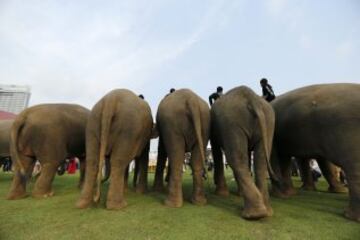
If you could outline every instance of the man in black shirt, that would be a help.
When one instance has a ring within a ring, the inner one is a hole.
[[[219,98],[223,95],[223,88],[220,86],[218,86],[217,89],[218,90],[209,96],[209,100],[210,106]]]
[[[263,97],[266,101],[270,102],[275,99],[275,95],[273,91],[272,86],[268,84],[268,80],[266,78],[262,78],[260,81],[260,84],[262,88]]]

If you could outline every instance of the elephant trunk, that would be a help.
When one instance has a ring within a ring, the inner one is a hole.
[[[110,102],[105,99],[103,106],[101,117],[100,138],[100,142],[99,161],[99,165],[97,177],[97,184],[96,191],[94,196],[94,200],[95,202],[99,202],[101,193],[100,187],[101,189],[102,176],[102,172],[103,166],[104,168],[107,147],[107,143],[109,136],[111,121],[112,121],[113,111]]]

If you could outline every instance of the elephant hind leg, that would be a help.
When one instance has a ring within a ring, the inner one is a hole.
[[[113,164],[113,162],[112,161],[111,173],[111,177],[110,175],[111,181],[109,187],[108,193],[107,195],[106,208],[110,210],[118,210],[123,208],[127,206],[127,203],[124,198],[124,193],[125,189],[124,186],[125,172],[127,168],[121,164]]]
[[[293,185],[293,183],[291,177],[291,158],[288,156],[279,156],[279,158],[281,169],[281,173],[283,181],[283,185],[281,191],[281,195],[285,197],[288,197],[296,194],[297,193]]]
[[[329,192],[336,193],[346,193],[348,192],[348,188],[343,185],[340,181],[338,174],[337,168],[335,165],[328,161],[324,159],[318,159],[318,164],[322,173],[324,177],[327,181],[329,185],[328,190]]]
[[[110,159],[111,170],[110,177],[111,180],[109,186],[106,203],[106,208],[110,210],[118,210],[123,208],[127,206],[127,202],[126,202],[124,197],[125,189],[125,173],[129,164],[135,156],[135,153],[132,146],[135,146],[133,139],[127,139],[127,141],[122,141],[122,144],[118,144],[117,148],[113,149]]]
[[[344,215],[348,218],[355,221],[360,222],[360,170],[359,172],[360,166],[360,162],[354,163],[356,162],[352,162],[351,166],[347,166],[344,170],[348,180],[349,194],[350,201],[349,205],[350,206],[346,208]],[[353,161],[357,160],[354,157]]]
[[[148,143],[143,150],[140,157],[137,158],[137,163],[139,166],[138,171],[138,175],[136,179],[133,180],[136,180],[136,192],[139,193],[145,193],[147,190],[147,186],[148,182],[147,175],[148,171],[149,157],[150,143]]]
[[[229,194],[228,186],[227,186],[225,178],[224,169],[223,157],[221,149],[215,138],[213,137],[209,140],[211,141],[212,151],[214,162],[214,182],[216,186],[215,194],[221,196],[228,196]]]
[[[197,205],[205,205],[207,201],[205,195],[204,188],[203,179],[202,175],[205,170],[204,167],[205,167],[203,162],[202,161],[200,151],[202,150],[197,146],[196,145],[191,154],[191,163],[193,174],[193,186],[192,203],[193,203]]]
[[[166,143],[166,147],[169,158],[169,165],[171,170],[168,188],[168,195],[165,201],[165,205],[169,207],[181,207],[183,204],[182,180],[183,163],[185,154],[185,143],[183,138],[179,137],[171,136]],[[171,149],[171,151],[168,150]]]
[[[229,151],[226,154],[227,159],[234,172],[236,180],[243,191],[244,199],[244,208],[242,211],[241,216],[246,219],[258,219],[269,216],[268,210],[264,204],[263,196],[254,183],[249,170],[248,165],[248,150],[246,145],[242,143],[242,146],[238,146],[234,147]]]
[[[81,209],[90,207],[94,202],[94,192],[96,184],[96,180],[99,167],[99,158],[98,160],[99,152],[99,143],[97,139],[93,133],[87,134],[86,147],[86,162],[85,177],[83,186],[80,197],[76,203],[76,207]]]
[[[310,164],[310,160],[312,159],[304,158],[297,158],[299,159],[295,159],[299,162],[302,181],[303,183],[301,187],[301,189],[308,191],[316,191],[316,188],[313,176],[311,171]]]
[[[39,177],[36,181],[34,189],[32,193],[32,196],[38,198],[46,197],[50,197],[54,194],[51,187],[54,178],[57,170],[58,165],[54,163],[45,163],[42,167],[41,172]]]
[[[13,179],[11,187],[7,197],[8,200],[12,200],[19,199],[23,198],[27,196],[26,189],[27,180],[31,177],[33,169],[35,164],[35,160],[33,158],[22,155],[20,155],[20,159],[22,162],[25,172],[25,176],[23,176],[20,172],[18,165],[16,162],[14,163],[15,167],[15,170]]]
[[[265,207],[266,207],[267,211],[267,216],[272,216],[273,212],[272,208],[270,204],[270,199],[269,195],[267,177],[268,179],[268,173],[266,157],[264,149],[262,145],[264,144],[260,143],[255,147],[254,154],[254,167],[255,173],[256,185],[262,195]]]

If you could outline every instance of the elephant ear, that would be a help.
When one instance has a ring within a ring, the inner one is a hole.
[[[158,131],[156,123],[154,123],[153,126],[151,133],[151,139],[158,138],[159,136],[159,131]]]

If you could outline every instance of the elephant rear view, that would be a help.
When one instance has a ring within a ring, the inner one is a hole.
[[[169,185],[168,189],[169,193],[164,205],[172,207],[181,207],[183,203],[182,188],[182,174],[185,152],[191,152],[191,164],[193,172],[193,179],[194,183],[192,201],[193,203],[202,205],[206,203],[203,185],[202,173],[205,161],[205,149],[209,138],[210,116],[208,104],[189,89],[180,89],[166,96],[159,104],[156,120],[159,133],[159,141],[158,160],[155,179],[155,185],[162,185],[163,177],[163,169],[167,156],[169,157],[170,175]]]
[[[271,176],[273,176],[269,163],[275,120],[274,113],[271,106],[263,99],[247,87],[241,86],[231,90],[224,95],[212,105],[211,112],[211,143],[215,166],[214,177],[217,195],[228,195],[224,174],[222,155],[221,149],[225,151],[226,159],[234,173],[236,181],[244,196],[244,208],[241,214],[245,219],[256,219],[264,217],[271,216],[273,212],[270,204],[267,183],[267,170],[269,166]],[[250,151],[254,151],[254,165],[255,169],[256,183],[254,184],[249,169]]]
[[[28,108],[21,112],[16,118],[12,126],[10,147],[12,160],[15,166],[15,172],[11,188],[7,199],[18,199],[26,196],[26,182],[31,175],[37,159],[41,165],[41,173],[35,184],[32,194],[35,197],[47,197],[53,195],[51,185],[58,167],[67,157],[78,157],[82,162],[85,155],[85,132],[86,124],[90,111],[80,105],[68,104],[43,104]],[[82,180],[85,165],[81,163],[81,172],[80,183]]]
[[[293,192],[289,168],[289,163],[292,156],[302,159],[307,159],[312,158],[329,161],[339,166],[344,170],[348,183],[350,199],[350,203],[348,208],[345,212],[346,217],[360,222],[360,149],[359,145],[360,141],[360,84],[352,84],[340,83],[338,84],[324,84],[308,86],[291,91],[278,97],[272,104],[276,114],[276,123],[272,161],[275,170],[282,175],[285,185],[283,189],[274,188],[274,193],[283,193],[288,194]]]
[[[102,177],[102,171],[106,157],[110,157],[110,178],[111,180],[107,196],[106,205],[107,209],[120,209],[126,206],[126,202],[124,198],[124,184],[125,172],[129,163],[135,158],[139,158],[141,173],[138,187],[142,192],[146,187],[146,179],[148,159],[148,146],[151,135],[153,123],[151,112],[149,105],[143,100],[130,91],[125,89],[118,89],[112,91],[103,97],[93,108],[87,124],[86,135],[86,151],[87,161],[86,175],[83,189],[80,198],[77,203],[77,208],[85,208],[100,200],[100,188]]]

